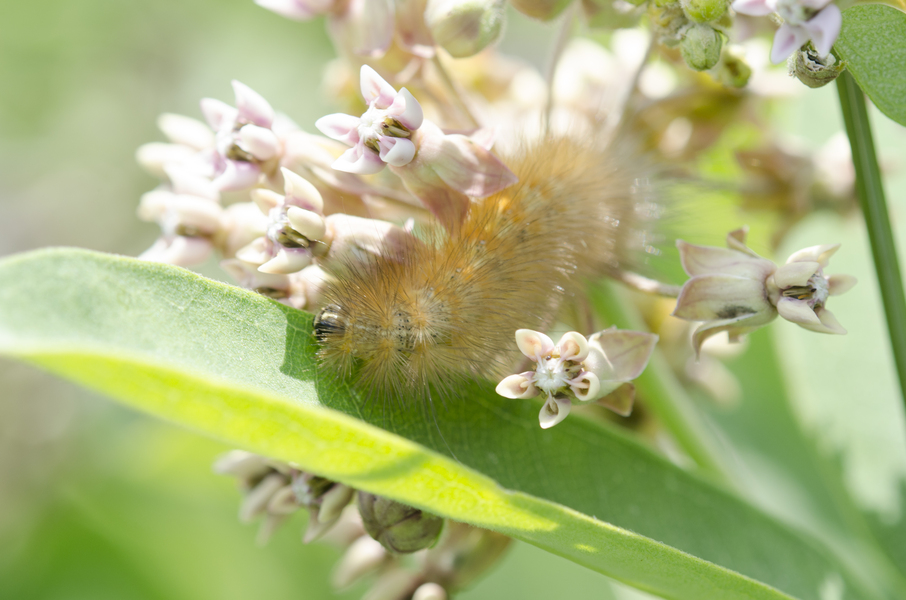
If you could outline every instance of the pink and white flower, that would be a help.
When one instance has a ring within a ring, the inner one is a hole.
[[[783,19],[783,23],[775,34],[771,55],[771,61],[777,64],[782,62],[805,43],[811,40],[820,56],[827,56],[838,36],[842,25],[842,15],[840,9],[830,0],[735,0],[731,7],[738,13],[753,16],[766,16],[775,12]]]
[[[601,400],[604,405],[624,416],[630,414],[634,395],[632,388],[626,389],[626,384],[640,375],[647,364],[659,336],[653,334],[612,328],[595,334],[587,339],[577,332],[569,332],[563,335],[557,344],[545,334],[526,329],[516,331],[516,342],[521,352],[534,362],[534,369],[504,378],[496,388],[497,393],[505,397],[516,399],[532,398],[542,393],[546,395],[546,401],[539,415],[540,426],[545,429],[552,427],[567,417],[574,400],[583,403]],[[616,396],[610,401],[606,400],[611,396]]]
[[[824,276],[823,270],[832,254],[839,248],[839,244],[810,247],[793,254],[780,269],[772,262],[759,256],[745,245],[746,232],[744,228],[728,233],[727,248],[698,246],[677,240],[683,268],[690,277],[681,290],[673,316],[687,320],[705,322],[693,333],[693,345],[697,355],[706,339],[725,330],[732,341],[773,321],[779,315],[807,329],[824,333],[845,334],[846,330],[840,326],[833,314],[824,307],[828,297],[844,293],[856,283],[855,277],[847,275]]]
[[[477,140],[461,134],[445,134],[439,127],[423,118],[422,110],[416,99],[404,88],[398,92],[366,64],[361,71],[361,91],[369,107],[361,117],[334,113],[318,120],[315,126],[327,136],[352,146],[332,165],[337,170],[360,174],[374,174],[389,165],[392,171],[401,178],[407,189],[427,206],[446,227],[455,227],[464,219],[471,197],[482,198],[506,188],[517,181],[512,172],[490,152],[487,135]]]

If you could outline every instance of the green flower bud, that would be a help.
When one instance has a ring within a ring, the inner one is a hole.
[[[682,56],[687,65],[692,69],[698,71],[708,70],[716,65],[720,59],[722,40],[719,33],[710,26],[703,24],[696,24],[687,30],[680,47]]]
[[[660,43],[668,47],[676,47],[683,38],[684,31],[688,28],[690,23],[679,3],[675,2],[658,6],[657,1],[649,5],[648,14],[654,32]]]
[[[724,86],[732,88],[742,88],[747,84],[752,72],[751,68],[744,59],[744,51],[740,46],[732,45],[728,45],[724,50],[715,76]]]
[[[425,12],[425,21],[437,45],[441,46],[454,57],[461,58],[472,56],[498,39],[502,31],[505,18],[504,0],[429,0]]]
[[[823,58],[819,56],[810,42],[805,47],[798,50],[788,59],[789,74],[796,77],[803,83],[811,88],[819,88],[829,83],[838,77],[845,67],[843,63],[836,60],[832,53]]]
[[[569,5],[572,0],[509,0],[515,9],[530,17],[545,21],[551,20],[555,18]]]
[[[684,11],[690,20],[700,23],[707,23],[715,21],[719,19],[727,12],[728,4],[727,0],[681,0],[681,4]]]
[[[383,545],[388,551],[399,554],[411,553],[432,546],[437,539],[443,526],[443,519],[420,510],[379,496],[360,491],[357,498],[358,506],[364,527],[368,534]]]

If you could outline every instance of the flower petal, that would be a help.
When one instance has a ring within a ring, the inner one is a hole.
[[[343,142],[349,145],[355,145],[359,140],[359,136],[357,128],[361,121],[360,117],[339,113],[334,113],[320,118],[316,121],[315,125],[317,129],[330,138]]]
[[[779,64],[786,60],[787,57],[809,40],[809,34],[804,28],[793,26],[788,23],[785,23],[776,31],[771,52],[771,61],[775,64]]]
[[[828,56],[840,32],[842,23],[842,15],[839,7],[834,4],[830,4],[809,20],[801,25],[809,34],[817,52],[822,57]]]
[[[396,90],[371,67],[367,65],[362,65],[360,72],[360,89],[365,102],[370,105],[372,104],[378,108],[385,109],[389,107],[393,102],[397,94]]]
[[[806,301],[788,297],[782,297],[777,304],[777,310],[781,317],[792,322],[803,325],[815,325],[820,324],[820,320],[816,314],[814,309],[808,305]]]
[[[705,340],[724,331],[728,332],[731,343],[737,341],[740,336],[751,332],[768,323],[776,317],[776,311],[768,314],[742,315],[735,318],[709,321],[697,328],[693,334],[693,346],[697,358],[700,354],[701,347]]]
[[[421,58],[432,58],[435,53],[434,41],[425,22],[425,13],[427,0],[396,0],[395,30],[398,44],[410,53]]]
[[[813,246],[798,251],[792,254],[787,260],[787,264],[794,262],[810,261],[817,262],[823,268],[827,267],[831,256],[840,248],[841,244],[830,244]]]
[[[250,191],[250,197],[263,215],[268,215],[271,210],[282,204],[284,200],[283,196],[271,190],[261,188],[257,188]]]
[[[418,129],[422,124],[424,120],[423,110],[418,102],[412,94],[405,88],[401,88],[400,92],[397,94],[388,110],[388,114],[394,117],[404,126],[411,131]]]
[[[237,111],[238,110],[238,119],[266,128],[270,128],[273,123],[275,114],[274,110],[268,102],[259,94],[246,85],[234,79],[231,83],[234,91]]]
[[[326,225],[323,217],[317,213],[294,206],[290,206],[287,210],[287,217],[293,228],[309,240],[323,240],[326,230]]]
[[[225,129],[231,129],[237,117],[238,113],[237,109],[219,100],[210,98],[203,98],[200,102],[200,107],[203,115],[207,123],[215,132]]]
[[[323,214],[323,199],[320,193],[315,186],[302,176],[286,168],[281,168],[281,173],[284,179],[284,189],[286,196],[286,203],[315,212],[319,214]]]
[[[559,347],[561,360],[570,360],[578,362],[582,362],[588,356],[589,348],[587,339],[582,335],[575,331],[565,333],[560,339],[556,345]]]
[[[631,416],[635,397],[635,386],[630,383],[624,383],[602,398],[599,399],[597,403],[605,407],[619,415],[625,417]]]
[[[608,329],[592,335],[589,339],[589,347],[600,350],[600,355],[590,351],[588,359],[583,363],[586,369],[597,374],[602,381],[612,380],[621,381],[626,381],[637,378],[645,368],[658,340],[658,336],[650,333],[626,330]]]
[[[342,154],[332,165],[334,169],[345,172],[363,175],[367,175],[380,172],[385,166],[385,164],[376,153],[359,143]]]
[[[253,186],[257,183],[260,172],[260,168],[255,164],[243,161],[225,160],[226,166],[224,171],[213,181],[213,185],[220,191],[237,191],[247,189]]]
[[[538,395],[539,391],[532,382],[534,372],[529,371],[524,373],[511,375],[503,379],[496,387],[496,392],[501,396],[512,399],[525,399],[534,397]]]
[[[515,339],[518,347],[525,356],[537,362],[549,355],[553,352],[555,346],[551,338],[543,333],[527,329],[518,329],[515,334]]]
[[[236,258],[244,262],[259,266],[270,260],[272,257],[268,247],[267,241],[263,236],[255,239],[247,245],[243,247],[236,252]]]
[[[186,116],[169,113],[162,113],[157,120],[157,125],[171,142],[189,147],[196,150],[202,150],[213,145],[214,141],[214,135],[210,128],[200,121]]]
[[[842,327],[832,312],[823,307],[818,307],[816,312],[822,324],[826,328],[824,332],[829,333],[844,335],[847,333],[846,329]]]
[[[161,237],[147,250],[137,257],[138,259],[169,264],[177,266],[187,267],[201,264],[207,261],[213,250],[212,244],[207,238],[177,236],[170,238]]]
[[[258,267],[260,272],[272,274],[288,274],[298,272],[311,263],[311,253],[304,249],[295,249],[281,248],[273,258]]]
[[[571,403],[569,399],[565,398],[557,398],[549,397],[541,409],[539,416],[540,425],[542,429],[549,429],[565,419],[569,414],[571,407]]]
[[[857,279],[853,276],[845,274],[836,274],[827,278],[829,290],[829,295],[834,296],[843,294],[850,289],[857,283]]]
[[[816,274],[821,267],[819,263],[808,261],[798,261],[796,262],[788,263],[777,269],[773,276],[775,284],[781,289],[786,289],[795,286],[803,286],[807,284],[809,279]]]
[[[773,313],[773,307],[767,299],[764,282],[748,278],[725,275],[702,275],[694,277],[685,283],[681,290],[673,315],[682,319],[704,321],[716,319],[731,319],[744,315]]]
[[[281,16],[298,21],[305,21],[325,12],[330,8],[334,0],[254,0],[256,4]]]
[[[382,136],[378,141],[380,149],[379,155],[381,160],[390,165],[397,167],[402,167],[410,163],[415,155],[416,149],[414,143],[408,139],[386,136]]]
[[[775,9],[764,0],[737,0],[730,6],[738,13],[751,16],[766,16],[773,12]]]
[[[595,400],[601,396],[601,382],[597,375],[591,372],[585,371],[580,374],[580,376],[570,381],[569,384],[571,390],[580,402],[585,402]]]
[[[693,276],[711,274],[725,274],[762,280],[766,279],[776,268],[772,262],[766,259],[752,256],[734,249],[694,245],[678,239],[677,243],[683,268],[688,275]]]
[[[272,130],[252,124],[248,124],[239,129],[239,139],[241,143],[241,147],[259,160],[266,161],[273,157],[279,152],[280,146],[279,140]]]

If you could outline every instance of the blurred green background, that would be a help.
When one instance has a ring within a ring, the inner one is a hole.
[[[135,211],[140,195],[158,183],[138,168],[132,154],[141,143],[162,139],[154,119],[164,111],[199,117],[198,98],[209,96],[231,101],[230,79],[249,84],[309,131],[316,118],[332,110],[319,91],[322,67],[333,55],[321,21],[301,24],[282,19],[245,0],[160,0],[154,3],[113,0],[48,0],[38,3],[5,1],[0,11],[0,256],[50,245],[72,245],[135,256],[157,238],[157,226],[137,221]],[[338,553],[325,545],[301,545],[302,515],[281,529],[266,548],[254,545],[255,528],[235,521],[239,498],[231,480],[211,474],[210,463],[226,447],[152,420],[6,359],[0,367],[0,599],[247,599],[332,598],[327,578]],[[792,383],[793,412],[818,447],[842,472],[847,487],[862,507],[895,529],[903,527],[902,491],[906,473],[903,413],[891,367],[867,246],[860,220],[818,214],[797,227],[784,247],[790,251],[812,244],[844,241],[830,271],[855,273],[863,283],[831,306],[851,334],[845,338],[819,340],[787,323],[776,324],[775,344]],[[574,564],[519,543],[498,568],[461,598],[644,598]],[[745,406],[715,411],[715,419],[731,433],[759,491],[752,500],[775,511],[806,514],[810,507],[793,484],[776,475],[784,456],[766,458],[761,449],[773,440],[744,440],[753,433]],[[775,112],[778,128],[802,136],[807,148],[816,149],[841,128],[833,85],[792,99]],[[887,183],[896,221],[906,208],[906,131],[874,112],[878,141],[894,172]],[[537,62],[543,59],[549,29],[513,19],[503,46]],[[746,380],[745,373],[761,367],[736,359],[748,401],[778,384]],[[770,355],[771,340],[765,334],[750,352]],[[360,585],[339,598],[359,598],[366,588]],[[710,243],[721,243],[718,223]],[[906,244],[901,226],[900,249]]]

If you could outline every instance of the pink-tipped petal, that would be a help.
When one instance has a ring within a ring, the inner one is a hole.
[[[306,21],[326,12],[331,8],[334,0],[254,0],[257,5],[262,7],[284,17],[298,21]]]
[[[624,383],[597,401],[599,404],[621,416],[626,417],[631,415],[634,403],[635,395],[635,386],[630,383]]]
[[[361,121],[360,117],[339,113],[335,113],[319,118],[315,124],[316,128],[329,138],[351,145],[355,145],[359,140],[359,136],[357,128]]]
[[[533,384],[531,379],[534,373],[530,371],[524,373],[511,375],[503,379],[496,387],[496,392],[501,396],[512,399],[525,399],[534,397],[538,395],[539,391]]]
[[[746,245],[746,241],[748,233],[748,226],[744,226],[729,232],[726,237],[726,245],[728,249],[739,251],[754,257],[761,258]]]
[[[829,296],[841,295],[853,287],[857,283],[857,279],[853,276],[845,274],[836,274],[828,277]]]
[[[812,246],[798,251],[794,253],[788,258],[787,263],[808,261],[817,262],[823,268],[827,267],[831,257],[842,245],[841,244],[829,244]]]
[[[575,331],[565,333],[560,339],[557,344],[560,350],[560,356],[562,360],[571,360],[577,362],[582,362],[588,356],[589,350],[588,340],[584,336]]]
[[[842,24],[842,14],[838,6],[834,4],[829,4],[811,19],[801,25],[809,34],[818,54],[823,57],[829,54],[840,32]]]
[[[367,148],[362,144],[358,144],[342,154],[331,166],[335,169],[340,171],[362,175],[366,175],[378,173],[385,167],[385,163],[381,160],[378,154]]]
[[[553,352],[555,346],[551,338],[543,333],[527,329],[518,329],[515,334],[515,340],[520,351],[527,357],[537,362],[549,355]]]
[[[203,98],[200,102],[200,107],[203,115],[208,125],[216,132],[225,129],[231,129],[237,117],[238,113],[237,109],[219,100],[211,98]]]
[[[286,203],[306,209],[315,212],[319,214],[323,214],[323,199],[318,189],[306,179],[300,175],[286,168],[280,168],[284,179],[284,188],[286,196]]]
[[[260,272],[272,274],[288,274],[298,272],[311,263],[311,255],[307,250],[301,249],[294,249],[281,248],[273,258],[258,267]]]
[[[764,0],[737,0],[732,3],[731,7],[738,13],[751,16],[766,16],[775,11],[774,7]]]
[[[785,23],[776,31],[771,52],[771,61],[775,64],[779,64],[786,60],[790,55],[809,40],[809,33],[803,28]]]
[[[226,165],[224,172],[215,179],[212,183],[219,191],[235,191],[244,190],[254,186],[257,182],[260,174],[260,169],[257,165],[243,161],[225,160]]]
[[[251,190],[250,195],[251,199],[260,210],[262,214],[267,215],[275,208],[284,202],[283,196],[271,190],[259,188]]]
[[[310,240],[323,240],[326,230],[326,225],[323,217],[317,213],[294,206],[290,206],[287,211],[287,217],[294,229],[305,237]]]
[[[483,198],[500,191],[516,183],[519,179],[496,156],[467,137],[458,134],[444,136],[437,161],[432,162],[432,166],[439,177],[452,188],[470,197]]]
[[[269,129],[261,127],[251,124],[247,124],[240,129],[239,134],[239,138],[241,142],[241,147],[259,160],[266,161],[276,156],[280,149],[280,144],[276,135]]]
[[[418,129],[422,124],[424,120],[423,110],[418,102],[415,98],[406,88],[402,88],[395,97],[392,104],[388,109],[388,114],[392,115],[403,125],[411,131]]]
[[[202,150],[213,145],[214,141],[214,135],[210,128],[200,121],[186,116],[169,113],[164,113],[157,118],[157,125],[170,141],[198,150]]]
[[[270,128],[273,123],[275,114],[273,109],[269,103],[259,94],[246,85],[234,79],[231,83],[234,91],[237,111],[238,110],[238,119],[266,128]]]
[[[647,365],[652,353],[659,338],[656,334],[634,331],[609,329],[593,335],[589,341],[589,345],[600,349],[606,360],[606,369],[602,369],[598,375],[603,379],[609,380],[626,381],[634,379],[640,375]],[[598,365],[589,365],[588,359],[585,364],[589,371],[598,370]],[[593,357],[590,352],[589,358]]]
[[[360,88],[363,97],[368,104],[373,104],[378,108],[385,109],[391,106],[397,93],[395,89],[385,80],[371,67],[367,65],[362,65],[360,73]]]
[[[819,325],[820,321],[814,310],[806,301],[788,297],[781,297],[777,304],[777,310],[781,317],[792,322],[803,325]]]
[[[555,398],[551,397],[546,401],[541,410],[539,416],[540,425],[542,429],[549,429],[562,421],[568,416],[571,406],[570,400],[565,398]]]
[[[600,380],[596,374],[587,371],[582,373],[577,377],[569,382],[570,388],[580,402],[586,402],[598,399],[601,395],[601,384]]]
[[[386,163],[395,167],[402,167],[408,164],[413,160],[416,150],[415,145],[409,139],[384,136],[377,140],[380,148],[379,158]]]
[[[766,296],[764,282],[743,277],[724,275],[702,275],[694,277],[685,283],[681,290],[673,315],[682,319],[704,321],[716,319],[730,319],[745,315],[773,312],[773,308]]]
[[[682,240],[676,240],[683,268],[688,275],[693,276],[711,274],[728,274],[755,279],[764,279],[773,272],[776,267],[772,262],[766,259],[754,257],[750,255],[733,249],[716,247],[692,245]]]
[[[820,269],[819,263],[808,261],[799,261],[786,264],[777,269],[773,276],[775,284],[781,289],[786,289],[795,286],[805,286],[810,278]]]

